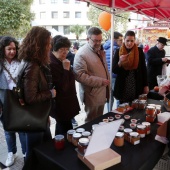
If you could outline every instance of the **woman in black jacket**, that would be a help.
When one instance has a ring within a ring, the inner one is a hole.
[[[122,46],[115,53],[113,61],[113,67],[112,69],[113,73],[117,74],[117,76],[114,89],[114,95],[116,99],[120,100],[120,103],[126,102],[130,102],[135,99],[141,94],[147,94],[149,90],[148,87],[147,77],[147,73],[144,54],[142,49],[138,47],[135,43],[135,33],[132,31],[127,31],[125,35],[124,42]]]
[[[54,42],[53,46],[53,50],[50,55],[51,63],[50,62],[51,71],[53,79],[53,87],[54,85],[57,91],[57,95],[55,99],[55,103],[56,107],[53,111],[52,115],[51,116],[55,118],[57,122],[56,125],[56,134],[63,134],[67,132],[68,130],[73,128],[72,125],[71,119],[76,115],[79,113],[80,109],[76,93],[75,83],[75,79],[72,70],[70,66],[70,61],[66,58],[69,51],[71,44],[67,37],[60,37]]]
[[[21,46],[19,50],[19,58],[22,59],[21,66],[20,68],[22,69],[22,66],[26,61],[27,65],[23,75],[24,95],[25,102],[31,105],[40,102],[50,100],[56,96],[56,90],[52,88],[52,77],[50,72],[49,63],[49,54],[51,47],[51,34],[49,31],[42,27],[33,27],[28,33],[23,41]],[[39,145],[44,141],[50,139],[51,139],[51,135],[50,130],[48,125],[47,128],[45,132],[44,131],[40,132],[34,132],[26,133],[26,163],[23,169],[28,169],[28,170],[32,169],[31,164],[34,160],[30,159],[32,158],[32,154],[33,148]]]

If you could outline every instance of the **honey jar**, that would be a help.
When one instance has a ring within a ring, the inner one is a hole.
[[[130,135],[130,144],[131,142],[134,146],[135,145],[140,143],[140,136],[138,132],[131,132]]]
[[[161,112],[161,105],[159,106],[160,105],[156,105],[156,114],[162,113]]]
[[[146,115],[146,121],[149,122],[153,123],[156,117],[154,114],[154,116],[148,115]]]
[[[92,134],[88,131],[84,131],[82,134],[83,139],[84,138],[87,138]]]
[[[72,137],[73,135],[76,131],[72,129],[70,130],[68,130],[67,133],[67,140],[70,142],[72,142]]]
[[[120,104],[117,108],[117,111],[122,112],[122,113],[126,111],[126,108],[124,104]]]
[[[130,106],[129,103],[124,103],[125,109],[128,110]]]
[[[142,122],[142,125],[146,126],[146,134],[150,134],[151,130],[151,124],[148,122]]]
[[[137,125],[137,132],[139,133],[140,137],[140,138],[144,138],[146,133],[146,126],[144,125]]]
[[[72,144],[75,146],[77,146],[80,138],[81,138],[82,134],[81,136],[81,133],[74,133],[72,137]]]
[[[89,142],[89,139],[87,138],[80,138],[78,144],[78,151],[82,154],[84,155],[88,146]]]
[[[124,133],[120,132],[117,132],[114,139],[114,145],[120,147],[124,145]]]
[[[138,100],[137,99],[132,101],[132,106],[131,104],[132,108],[138,109]]]
[[[140,95],[139,96],[139,100],[147,100],[147,94],[142,94]]]
[[[125,128],[124,131],[124,139],[128,141],[129,141],[129,135],[133,130],[129,128]]]
[[[85,129],[83,128],[77,128],[76,131],[77,133],[81,133],[85,131]]]
[[[145,109],[146,105],[146,100],[139,100],[138,105],[138,109]]]
[[[147,106],[146,109],[146,114],[151,116],[155,116],[155,107],[153,106]]]

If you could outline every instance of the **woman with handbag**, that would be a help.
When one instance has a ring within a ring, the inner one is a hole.
[[[71,68],[70,61],[66,58],[70,48],[71,44],[68,38],[60,36],[60,37],[52,41],[53,43],[53,50],[50,55],[51,63],[50,62],[51,71],[53,79],[53,87],[54,85],[57,91],[57,95],[55,99],[55,104],[56,108],[52,110],[52,112],[51,116],[56,119],[57,123],[56,124],[56,129],[55,134],[65,134],[68,130],[73,129],[72,123],[72,119],[78,114],[79,114],[80,109],[79,104],[76,93],[75,83],[75,79]]]
[[[18,71],[18,68],[20,63],[18,59],[18,42],[12,37],[8,36],[4,36],[0,41],[0,100],[2,103],[3,105],[4,97],[4,89],[13,89],[13,87],[16,87],[16,79]],[[10,166],[14,163],[16,156],[17,149],[16,142],[16,132],[3,131],[5,132],[6,143],[7,141],[8,154],[7,159],[5,164],[6,166]],[[22,152],[25,157],[26,147],[26,140],[25,133],[18,133],[22,149]],[[3,117],[2,119],[2,124],[3,122]]]
[[[25,103],[30,105],[31,108],[31,104],[35,104],[39,102],[50,100],[55,97],[56,97],[56,90],[52,88],[52,78],[48,64],[49,64],[49,54],[51,46],[51,34],[49,31],[42,27],[35,26],[28,32],[21,45],[19,51],[19,59],[21,59],[22,60],[21,65],[24,63],[28,63],[24,71],[22,79],[23,79],[24,97]],[[30,168],[33,160],[32,159],[32,154],[33,148],[39,145],[43,142],[49,139],[51,139],[51,135],[49,127],[49,125],[47,125],[47,127],[46,131],[34,132],[32,132],[26,133],[26,161],[23,169],[31,169],[33,168]],[[37,112],[39,112],[38,109]]]

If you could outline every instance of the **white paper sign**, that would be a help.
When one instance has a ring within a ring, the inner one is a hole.
[[[119,120],[118,120],[111,122],[107,123],[103,125],[98,126],[95,128],[91,138],[85,154],[84,156],[88,156],[89,155],[103,150],[109,148],[112,143],[115,136],[122,122],[122,119]]]

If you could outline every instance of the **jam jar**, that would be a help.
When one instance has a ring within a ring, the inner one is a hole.
[[[67,131],[67,140],[70,142],[72,142],[72,136],[76,131],[72,129],[71,129]]]
[[[156,117],[154,114],[154,116],[148,115],[146,115],[146,121],[152,123],[153,123]]]
[[[131,105],[132,107],[133,108],[138,109],[138,100],[136,99],[134,100],[133,100]]]
[[[117,108],[117,111],[122,112],[122,113],[126,111],[126,108],[124,104],[120,104]]]
[[[84,138],[87,138],[92,134],[88,131],[84,131],[82,134],[83,139]]]
[[[146,114],[152,116],[156,115],[155,114],[155,107],[153,106],[147,106],[146,109]]]
[[[151,124],[148,122],[142,122],[142,125],[146,126],[146,134],[150,134],[151,130]]]
[[[65,142],[64,137],[64,135],[56,135],[54,138],[55,147],[57,150],[61,150],[64,149]]]
[[[124,136],[125,140],[129,141],[129,135],[133,130],[129,128],[125,128],[124,131]]]
[[[139,100],[138,105],[138,109],[145,109],[146,105],[146,100]]]
[[[137,131],[142,139],[143,137],[144,139],[146,132],[146,126],[144,125],[137,125]]]
[[[82,133],[74,133],[72,137],[72,144],[75,146],[79,145],[78,144],[78,142],[82,135],[80,134]]]
[[[140,136],[138,132],[131,132],[130,135],[130,144],[131,142],[134,146],[135,145],[140,143]]]
[[[78,144],[78,151],[82,154],[84,155],[88,146],[89,142],[89,139],[87,138],[80,138]]]
[[[124,133],[122,132],[117,132],[114,139],[114,145],[120,147],[124,145]]]
[[[156,105],[156,114],[157,114],[161,113],[161,105]]]
[[[83,128],[77,128],[76,131],[76,133],[81,133],[85,131],[85,129]]]

